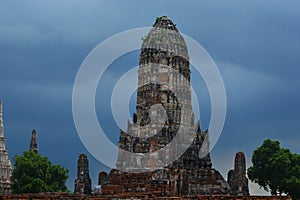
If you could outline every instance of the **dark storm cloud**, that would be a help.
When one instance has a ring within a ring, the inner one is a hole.
[[[215,61],[222,74],[227,92],[228,110],[224,130],[212,153],[212,157],[215,167],[220,169],[223,175],[231,168],[234,153],[239,150],[245,151],[249,165],[252,151],[266,138],[280,139],[283,145],[299,153],[298,136],[300,88],[299,74],[300,58],[300,25],[299,2],[263,1],[244,2],[240,1],[188,1],[183,3],[179,1],[153,1],[149,2],[133,1],[17,1],[0,2],[0,98],[4,103],[4,113],[5,133],[7,137],[7,146],[11,157],[28,148],[31,130],[36,127],[38,134],[39,146],[42,154],[50,157],[53,162],[59,163],[70,169],[68,185],[72,190],[76,172],[77,157],[81,152],[89,154],[93,184],[97,183],[97,174],[100,170],[107,169],[90,155],[82,144],[77,135],[72,116],[71,98],[74,79],[81,63],[88,53],[100,42],[112,35],[131,28],[151,26],[157,16],[168,15],[182,32],[190,36],[202,44]],[[96,104],[98,115],[112,140],[117,140],[119,131],[114,122],[109,108],[110,104],[109,98],[113,87],[113,82],[131,67],[137,66],[138,52],[118,61],[111,66],[98,89],[96,102],[104,101],[103,105]],[[210,104],[206,87],[198,75],[192,75],[192,84],[200,98],[201,122],[204,129],[208,126],[210,114]]]

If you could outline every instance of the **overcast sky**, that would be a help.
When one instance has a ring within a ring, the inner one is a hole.
[[[60,1],[56,0],[40,1],[0,1],[0,98],[3,102],[5,133],[7,140],[7,148],[11,158],[29,148],[32,128],[37,130],[40,155],[48,156],[51,161],[62,165],[70,170],[68,182],[69,189],[73,191],[79,153],[86,153],[90,160],[90,173],[93,184],[97,184],[98,172],[109,169],[91,156],[81,142],[74,125],[72,113],[72,89],[77,71],[84,59],[94,47],[112,35],[133,28],[152,26],[157,16],[166,15],[176,23],[179,30],[193,38],[205,48],[217,65],[223,78],[227,94],[227,114],[224,129],[211,154],[213,165],[226,179],[228,170],[232,169],[235,153],[240,150],[245,152],[248,168],[251,164],[251,153],[266,138],[279,140],[284,147],[290,148],[292,152],[300,153],[299,141],[300,103],[300,23],[300,2],[296,1],[193,1],[153,1],[85,1]],[[139,51],[135,51],[119,58],[112,64],[98,87],[96,101],[97,114],[110,138],[113,142],[117,141],[119,130],[115,123],[110,110],[110,95],[116,81],[121,75],[138,64]],[[203,129],[208,127],[210,115],[210,106],[209,95],[200,75],[192,70],[192,84],[199,98],[201,123]],[[249,190],[254,194],[262,194],[254,183]],[[130,110],[132,114],[135,101],[133,96]]]

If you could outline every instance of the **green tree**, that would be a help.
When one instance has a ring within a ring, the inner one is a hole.
[[[66,185],[66,181],[68,177],[68,169],[64,168],[59,165],[54,165],[49,161],[47,157],[43,157],[36,153],[32,151],[24,151],[22,156],[16,155],[14,158],[14,169],[12,175],[12,189],[13,193],[27,193],[50,192],[67,192],[68,190]]]
[[[296,154],[292,154],[291,166],[290,166],[287,177],[284,178],[283,181],[286,185],[285,188],[285,192],[289,194],[295,199],[300,199],[300,155]]]
[[[276,188],[273,188],[272,184],[271,183],[271,178],[273,174],[273,172],[269,167],[269,161],[268,161],[271,156],[279,151],[280,151],[280,143],[277,141],[272,141],[268,139],[263,142],[262,146],[258,147],[253,153],[252,158],[253,167],[248,168],[248,175],[250,180],[253,181],[268,191],[270,187],[272,194],[276,193]]]
[[[254,151],[252,156],[252,160],[253,166],[248,169],[248,176],[250,180],[256,183],[262,187],[267,191],[271,190],[271,194],[275,195],[279,194],[286,193],[290,195],[295,199],[299,199],[300,195],[300,156],[297,154],[292,154],[289,149],[281,148],[279,141],[273,141],[268,139],[263,142],[263,144]]]

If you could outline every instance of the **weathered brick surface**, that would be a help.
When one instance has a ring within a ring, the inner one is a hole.
[[[92,189],[91,188],[91,180],[89,174],[89,162],[87,156],[84,154],[80,154],[79,159],[78,157],[77,175],[77,179],[75,180],[75,184],[74,193],[79,194],[91,194]]]
[[[117,196],[119,195],[111,196],[100,196],[84,195],[80,195],[64,193],[40,193],[38,194],[21,194],[1,195],[0,198],[2,200],[39,200],[43,199],[56,200],[70,200],[68,199],[75,200],[106,200],[129,199],[145,199],[178,200],[290,200],[290,197],[286,196],[246,196],[242,197],[228,196],[217,195],[195,196],[173,197],[167,197],[153,198],[146,196],[141,195],[139,196],[127,197]]]
[[[89,199],[94,200],[106,200],[109,198],[99,196],[99,197],[84,195],[77,194],[61,193],[40,193],[36,194],[16,194],[4,195],[0,196],[0,199],[3,200],[12,200],[10,199],[17,200],[38,200],[42,199],[57,200],[69,199],[76,200],[85,200]]]
[[[229,195],[231,191],[229,185],[218,171],[212,167],[209,151],[209,132],[201,130],[199,120],[196,124],[191,104],[190,69],[189,58],[186,43],[173,22],[168,17],[164,16],[157,20],[143,41],[141,50],[138,75],[137,101],[136,112],[133,116],[133,123],[128,123],[127,131],[120,130],[118,161],[114,170],[107,174],[103,172],[99,175],[99,182],[101,186],[103,195],[120,195],[128,197],[135,195],[157,197],[191,195]],[[153,109],[154,105],[160,105],[163,110],[157,108]]]
[[[228,174],[228,178],[227,180],[230,186],[231,190],[231,195],[241,196],[245,196],[249,195],[248,178],[247,180],[246,173],[246,161],[245,156],[243,152],[238,152],[235,158],[234,169],[229,171]]]

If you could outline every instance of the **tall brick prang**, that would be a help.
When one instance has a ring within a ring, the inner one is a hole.
[[[133,117],[133,122],[128,124],[127,131],[121,130],[120,132],[118,160],[116,166],[107,176],[103,172],[99,178],[102,188],[102,194],[116,196],[121,195],[130,197],[138,195],[149,195],[155,198],[169,196],[175,197],[187,195],[208,195],[215,194],[230,195],[230,186],[218,171],[212,167],[209,151],[209,132],[201,130],[199,121],[195,123],[191,100],[191,89],[190,82],[191,74],[189,58],[187,47],[183,37],[178,30],[175,24],[166,16],[157,18],[149,33],[143,39],[139,62],[137,97],[136,104],[136,112]],[[184,149],[180,156],[175,156],[178,151]],[[173,146],[166,151],[160,151],[168,146]],[[174,143],[174,138],[180,138]]]

